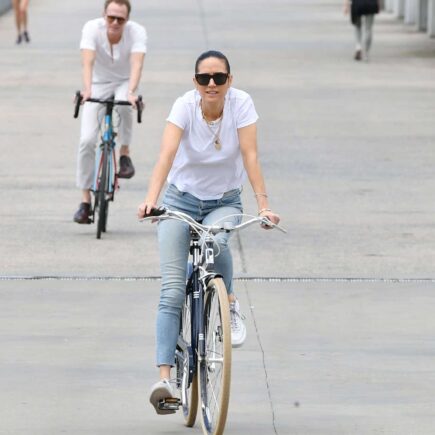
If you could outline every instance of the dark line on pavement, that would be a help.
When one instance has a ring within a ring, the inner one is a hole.
[[[311,277],[271,276],[258,276],[241,275],[233,277],[234,281],[243,282],[289,283],[338,283],[342,282],[347,283],[413,283],[431,284],[435,283],[435,278],[393,278],[371,277]],[[161,276],[134,276],[122,275],[118,276],[106,275],[93,275],[89,276],[73,275],[0,275],[0,281],[37,280],[61,280],[84,281],[161,281]],[[244,258],[242,258],[242,268],[247,268],[244,264]]]
[[[245,290],[247,297],[251,314],[253,321],[256,334],[257,341],[259,345],[261,351],[262,357],[262,362],[266,385],[272,417],[272,424],[275,435],[279,435],[277,431],[276,424],[276,419],[274,406],[272,398],[271,388],[270,386],[268,373],[266,365],[266,360],[264,348],[263,348],[260,336],[252,303],[248,289],[247,289],[245,285]]]
[[[275,411],[273,402],[272,397],[268,373],[266,365],[265,354],[262,344],[259,331],[257,325],[256,319],[252,303],[248,289],[245,284],[245,292],[247,296],[248,301],[251,314],[253,321],[256,334],[256,338],[261,351],[262,357],[262,363],[265,379],[266,387],[269,399],[269,403],[271,411],[272,419],[272,426],[275,434],[278,435],[276,427],[276,422]],[[247,264],[240,233],[236,233],[237,235],[236,239],[237,239],[238,248],[240,255],[242,270],[243,274],[247,274]]]

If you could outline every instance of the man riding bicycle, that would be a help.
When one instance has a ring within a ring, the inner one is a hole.
[[[103,17],[88,21],[83,28],[80,46],[82,62],[83,88],[82,94],[84,105],[81,121],[81,130],[78,153],[77,176],[77,185],[82,191],[82,200],[78,209],[74,216],[74,221],[80,224],[86,224],[90,222],[89,217],[91,213],[91,197],[90,190],[94,176],[95,146],[97,141],[99,128],[98,113],[100,108],[98,105],[86,103],[87,98],[108,98],[114,94],[116,100],[128,100],[133,106],[118,107],[121,122],[118,135],[121,146],[118,178],[131,178],[135,172],[129,153],[129,146],[131,141],[132,119],[132,107],[136,107],[137,99],[136,93],[141,76],[146,50],[147,33],[144,27],[128,19],[131,9],[130,0],[105,0]]]

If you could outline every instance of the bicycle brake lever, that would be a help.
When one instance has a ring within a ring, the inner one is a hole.
[[[271,221],[266,217],[265,216],[262,220],[261,225],[262,225],[266,227],[277,229],[284,233],[287,233],[287,230],[286,230],[277,224],[276,224]]]

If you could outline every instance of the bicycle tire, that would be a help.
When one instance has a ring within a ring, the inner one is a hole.
[[[196,372],[194,374],[190,384],[188,384],[189,372],[189,362],[191,362],[191,358],[189,358],[189,354],[185,354],[183,367],[180,367],[182,373],[181,386],[180,385],[181,394],[182,408],[186,426],[191,427],[195,424],[198,407],[198,385]],[[191,348],[192,341],[191,338],[191,308],[192,296],[191,294],[186,297],[182,312],[181,325],[180,332],[182,340]]]
[[[107,228],[108,215],[109,209],[109,199],[108,201],[106,197],[105,205],[104,216],[104,218],[102,228],[102,232],[106,232]]]
[[[107,183],[108,182],[107,177],[108,173],[107,170],[108,162],[109,146],[108,142],[104,142],[103,150],[102,155],[102,161],[98,183],[98,188],[96,194],[96,207],[98,207],[97,220],[97,239],[101,239],[101,233],[105,232],[107,221],[107,201],[106,197]]]
[[[209,435],[223,435],[227,417],[230,393],[231,371],[231,333],[228,297],[225,285],[222,278],[214,278],[209,281],[206,288],[204,311],[204,319],[206,351],[205,359],[198,362],[198,377],[201,400],[201,421],[204,434]]]

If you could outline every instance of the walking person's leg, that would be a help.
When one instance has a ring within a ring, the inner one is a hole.
[[[27,13],[29,0],[21,0],[20,3],[21,29],[22,27],[22,31],[23,29],[22,36],[27,43],[31,41],[30,40],[29,34],[27,29],[28,21],[28,11]]]
[[[372,43],[373,37],[373,33],[374,15],[366,15],[364,18],[364,58],[367,62],[369,59],[369,54]]]
[[[19,44],[22,42],[21,27],[21,15],[20,0],[13,0],[13,6],[15,18],[16,27],[17,31],[17,38],[16,43]]]
[[[359,61],[362,57],[362,23],[361,16],[357,17],[356,17],[354,25],[355,39],[355,52],[354,59]]]

